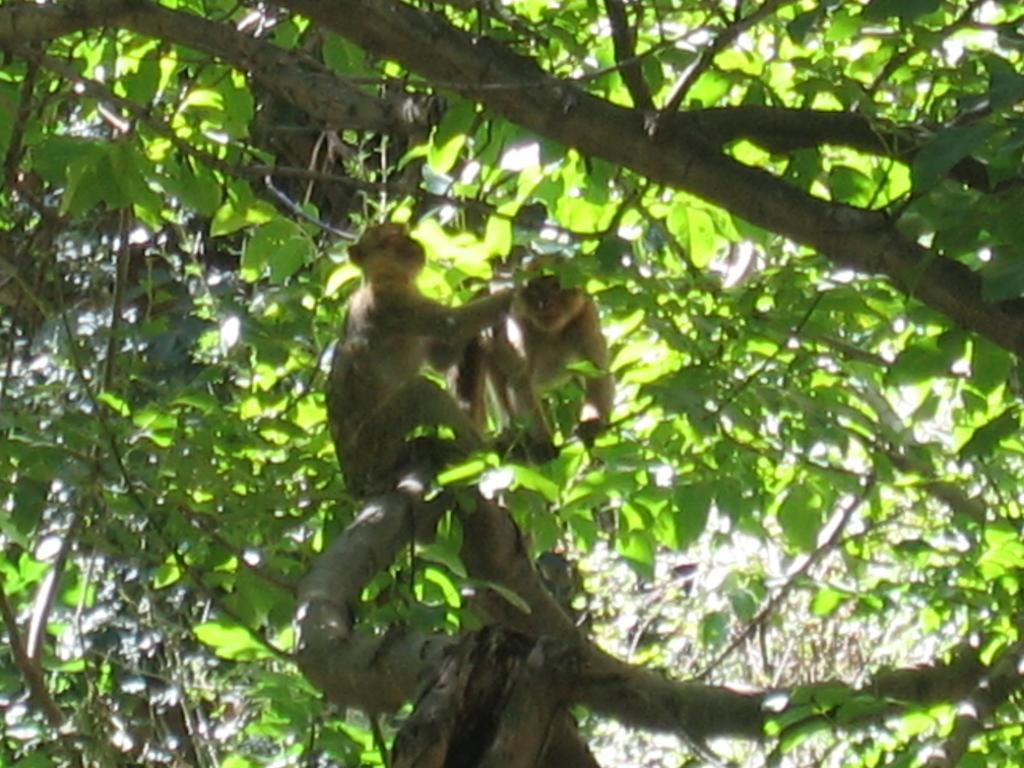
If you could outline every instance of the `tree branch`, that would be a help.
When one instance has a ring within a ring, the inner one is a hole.
[[[604,0],[604,5],[611,26],[614,51],[620,74],[629,92],[635,107],[646,110],[653,109],[653,102],[642,72],[641,61],[635,55],[635,36],[630,26],[621,0]]]
[[[80,751],[70,738],[70,734],[66,730],[67,720],[46,685],[38,659],[34,659],[30,657],[22,640],[14,612],[6,597],[3,574],[0,572],[0,612],[15,665],[21,674],[33,703],[41,710],[50,726],[54,729],[71,758],[73,766],[84,766]]]
[[[712,202],[754,224],[816,248],[839,266],[888,275],[898,287],[960,325],[971,329],[1012,352],[1024,352],[1024,313],[1016,303],[990,304],[982,298],[980,277],[966,266],[925,249],[903,236],[882,213],[825,201],[796,188],[763,169],[749,167],[721,153],[692,131],[660,130],[652,138],[641,112],[609,103],[545,73],[534,63],[485,38],[474,38],[439,17],[390,0],[285,0],[285,5],[312,18],[363,47],[395,59],[432,80],[447,84],[514,122],[581,151],[634,170],[656,182],[682,189]]]
[[[761,20],[792,0],[766,0],[762,6],[745,17],[739,18],[725,28],[699,56],[697,60],[684,76],[673,88],[662,110],[663,115],[670,115],[678,111],[686,95],[700,77],[713,62],[716,55],[733,43],[742,33]]]
[[[443,18],[391,0],[285,0],[284,4],[311,17],[368,50],[398,60],[429,79],[478,100],[511,121],[587,154],[630,168],[656,182],[690,192],[764,228],[814,248],[841,267],[887,275],[897,287],[962,326],[1011,351],[1024,353],[1024,314],[1020,302],[988,303],[982,297],[980,277],[965,265],[928,250],[903,236],[882,213],[821,200],[758,168],[749,167],[718,151],[701,135],[671,120],[652,137],[643,112],[615,105],[579,90],[574,84],[545,74],[535,63],[486,38],[476,38],[449,25]],[[36,6],[37,17],[18,5],[17,12],[0,8],[0,45],[9,44],[15,31],[41,39],[115,19],[101,14],[126,7],[111,0],[79,0],[80,15]],[[136,0],[121,21],[153,33],[166,32],[171,39],[182,28],[160,21],[173,14]]]

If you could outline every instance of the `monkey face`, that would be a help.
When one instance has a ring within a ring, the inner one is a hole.
[[[517,302],[526,320],[537,329],[550,333],[558,333],[578,315],[584,305],[585,297],[579,289],[562,287],[556,275],[546,275],[532,278],[519,293]]]
[[[412,278],[420,271],[426,261],[424,251],[420,243],[410,237],[404,224],[387,223],[371,227],[363,235],[358,242],[349,249],[350,258],[371,277],[389,277]]]

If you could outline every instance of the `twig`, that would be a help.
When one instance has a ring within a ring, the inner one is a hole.
[[[800,579],[829,552],[839,541],[854,512],[865,500],[874,487],[875,481],[874,475],[869,475],[860,493],[849,501],[845,508],[841,510],[838,521],[827,539],[808,555],[796,570],[792,572],[783,585],[745,626],[723,651],[699,672],[694,677],[695,681],[704,679],[750,637],[757,628],[764,623],[793,590]]]
[[[886,63],[875,78],[865,90],[870,94],[875,92],[880,86],[888,78],[915,53],[922,49],[918,47],[910,47],[897,51]],[[928,32],[929,36],[944,37],[961,28],[969,25],[971,21],[971,16],[978,7],[983,4],[984,0],[971,0],[963,13],[948,25],[935,32]]]
[[[666,115],[671,115],[678,111],[686,95],[700,77],[708,68],[719,53],[734,42],[747,29],[792,0],[767,0],[762,6],[747,16],[739,18],[723,29],[719,35],[702,51],[697,60],[674,87],[661,112]]]
[[[39,664],[29,657],[22,642],[15,614],[6,596],[3,573],[0,573],[0,611],[8,637],[10,649],[15,662],[28,688],[32,700],[40,709],[60,739],[76,768],[83,768],[84,764],[80,749],[72,743],[71,736],[67,729],[67,720],[46,686]]]
[[[603,0],[611,27],[615,57],[620,69],[620,74],[629,92],[635,107],[646,110],[653,109],[653,102],[638,60],[635,55],[635,37],[633,29],[629,26],[622,0]]]
[[[228,618],[247,633],[249,637],[277,658],[282,660],[291,662],[295,661],[294,655],[278,648],[245,622],[239,614],[226,605],[214,591],[205,584],[185,558],[177,549],[173,548],[169,551],[177,566],[188,578],[199,592],[214,604]]]
[[[117,354],[117,346],[116,339],[121,320],[121,315],[130,257],[128,217],[128,213],[123,210],[120,214],[120,247],[117,252],[116,263],[116,271],[113,291],[111,320],[108,330],[108,336],[102,381],[102,387],[104,391],[111,391]]]
[[[987,673],[978,682],[974,690],[963,704],[954,722],[953,729],[943,745],[943,753],[924,764],[929,768],[945,768],[960,765],[972,738],[982,730],[984,722],[990,718],[994,710],[1021,688],[1019,669],[1024,657],[1024,643],[1018,642],[1008,648],[992,665]]]
[[[250,563],[241,550],[235,546],[217,531],[210,516],[200,512],[178,507],[179,513],[216,542],[237,557],[246,568],[271,584],[289,593],[294,593],[298,585],[298,580],[290,580],[278,574],[273,573],[263,566]]]
[[[22,82],[19,105],[16,117],[12,127],[7,152],[4,163],[4,173],[5,185],[10,189],[17,188],[17,171],[21,153],[25,126],[31,112],[32,94],[34,89],[39,67],[37,63],[30,61]]]
[[[38,664],[41,658],[45,629],[56,598],[57,591],[63,571],[75,540],[79,521],[81,517],[77,510],[72,513],[70,522],[61,540],[61,544],[56,557],[39,587],[34,601],[25,644],[25,653],[31,663]]]

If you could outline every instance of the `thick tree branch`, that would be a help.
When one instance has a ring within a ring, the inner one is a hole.
[[[428,106],[414,96],[397,92],[387,99],[379,99],[369,95],[316,61],[238,32],[234,27],[209,21],[193,14],[178,12],[136,0],[83,0],[66,6],[18,6],[0,9],[0,48],[20,47],[33,42],[46,42],[62,35],[102,23],[113,24],[156,38],[181,44],[218,58],[250,76],[269,92],[301,109],[326,128],[363,130],[381,133],[405,133],[424,130],[428,123]]]
[[[397,60],[435,82],[477,100],[514,122],[583,152],[635,170],[655,182],[682,189],[710,201],[756,225],[817,249],[837,265],[889,276],[898,287],[952,320],[1013,352],[1024,352],[1024,313],[1017,303],[990,304],[982,298],[980,277],[965,265],[924,249],[902,235],[883,214],[817,199],[762,169],[748,167],[715,150],[703,134],[671,120],[652,137],[643,112],[614,105],[583,92],[572,83],[546,75],[531,61],[486,38],[476,38],[451,26],[442,18],[390,0],[286,0],[284,4],[305,14],[365,48]],[[113,12],[127,5],[109,0],[81,0],[73,6],[79,13],[35,7],[36,15],[21,7],[0,10],[0,45],[46,39],[80,28],[113,21]],[[166,31],[171,40],[185,28],[176,15],[136,0],[122,22],[153,34]],[[166,20],[168,14],[175,16],[175,25]]]
[[[131,8],[135,0],[80,0],[56,5],[16,4],[0,9],[0,49],[15,44],[50,41],[64,35],[105,24],[113,17]]]
[[[382,133],[407,133],[411,130],[422,130],[428,126],[428,107],[411,96],[396,91],[390,99],[379,99],[369,95],[311,58],[283,50],[267,42],[249,37],[236,31],[233,27],[215,23],[191,14],[177,12],[146,4],[137,11],[120,17],[119,24],[143,34],[191,46],[217,57],[251,76],[270,92],[306,112],[326,128],[364,130]]]
[[[830,145],[841,146],[910,163],[928,136],[923,131],[906,129],[883,120],[872,120],[861,113],[749,105],[694,110],[665,116],[658,121],[665,130],[699,134],[708,143],[718,147],[740,139],[746,139],[772,152],[787,153],[800,149]],[[990,181],[986,164],[969,157],[961,160],[950,170],[951,178],[984,192],[993,192],[1024,184],[1024,177],[1017,177],[994,184]]]
[[[1015,304],[990,304],[982,298],[980,277],[964,265],[926,250],[902,235],[882,213],[824,201],[793,187],[767,171],[744,165],[721,153],[692,131],[660,130],[652,138],[642,112],[610,104],[540,70],[535,63],[486,38],[474,38],[439,17],[390,0],[285,0],[285,5],[308,16],[367,49],[399,61],[443,87],[452,88],[526,128],[592,155],[637,171],[653,181],[680,188],[712,202],[754,224],[814,248],[840,266],[889,276],[899,288],[961,325],[1014,352],[1024,352],[1024,312]]]
[[[1024,660],[1024,643],[1018,642],[1001,653],[981,680],[962,704],[951,733],[943,745],[943,754],[929,761],[928,768],[949,768],[960,764],[968,749],[971,739],[982,730],[996,709],[1022,688],[1021,664]]]
[[[508,516],[492,505],[484,505],[476,512],[462,515],[466,542],[478,542],[462,553],[473,576],[502,584],[531,603],[534,611],[527,615],[495,593],[483,606],[490,616],[531,636],[553,635],[582,649],[582,663],[572,698],[598,713],[640,728],[688,735],[698,742],[717,735],[759,740],[770,714],[765,705],[767,698],[787,691],[739,693],[726,687],[674,681],[660,672],[626,664],[583,640],[563,615],[553,616],[547,595],[540,596],[538,581]],[[311,571],[300,590],[303,645],[299,656],[304,673],[339,706],[356,706],[376,712],[390,712],[415,696],[423,679],[452,647],[453,638],[429,637],[398,626],[382,637],[353,631],[353,605],[366,581],[393,557],[409,534],[408,497],[395,493],[375,500],[352,526],[330,546]],[[964,645],[952,660],[930,666],[880,672],[858,689],[833,681],[805,688],[805,698],[821,686],[832,693],[845,689],[850,696],[868,695],[893,701],[878,718],[899,712],[903,706],[960,700],[976,689],[987,668],[980,662],[977,650]],[[429,526],[433,513],[428,513],[416,526]]]

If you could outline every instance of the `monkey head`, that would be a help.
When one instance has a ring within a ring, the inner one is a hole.
[[[421,244],[409,236],[406,225],[395,223],[385,223],[369,227],[359,241],[349,248],[349,256],[371,281],[385,279],[413,280],[425,264],[425,253]]]
[[[557,275],[547,274],[531,278],[516,296],[515,311],[531,325],[544,333],[559,333],[582,311],[586,302],[586,296],[579,288],[563,288]]]

